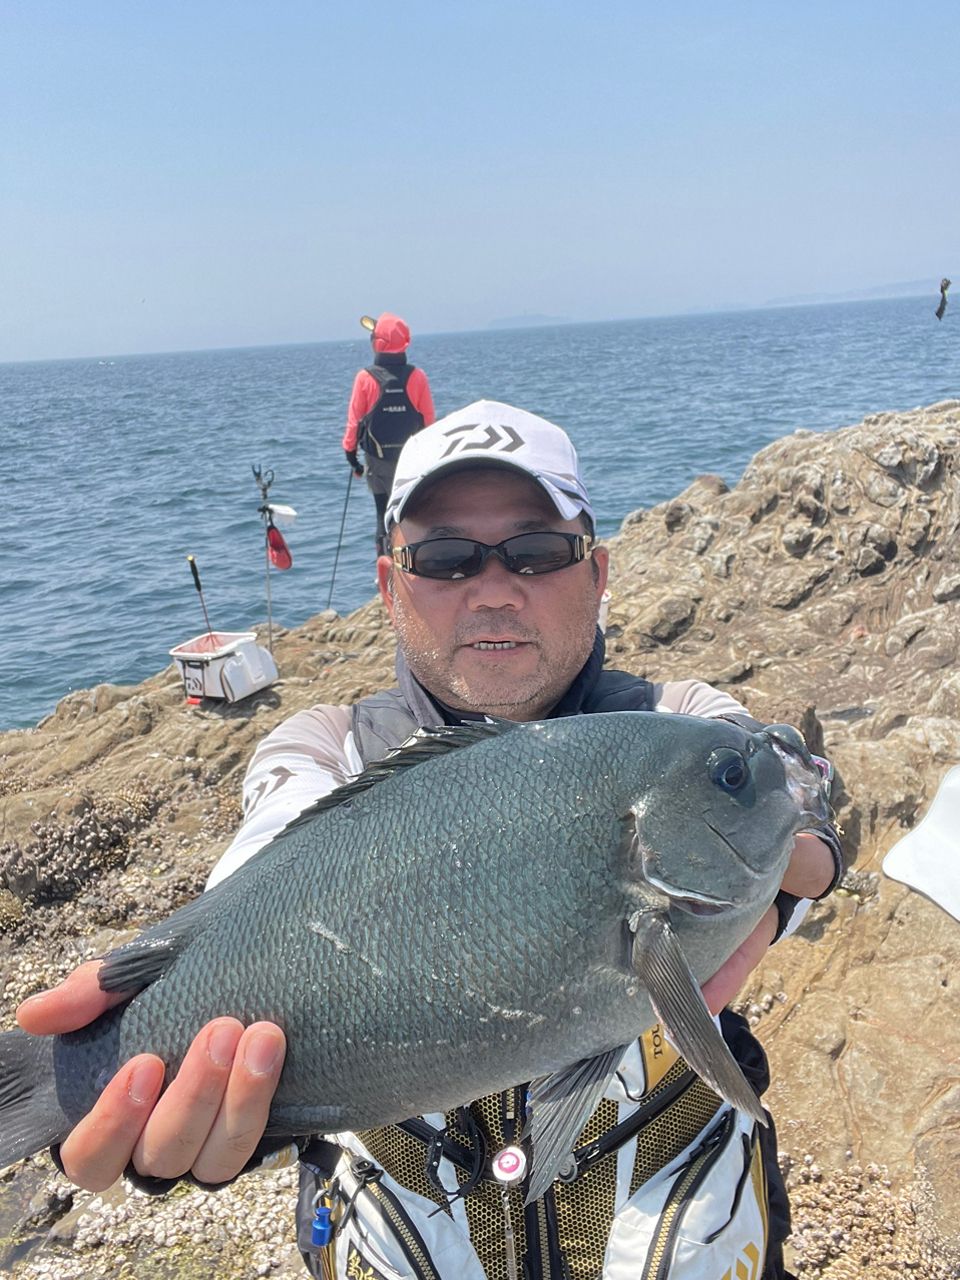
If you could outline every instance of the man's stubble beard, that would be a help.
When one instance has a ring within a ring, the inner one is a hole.
[[[471,636],[455,634],[447,649],[427,641],[417,618],[408,618],[401,600],[395,596],[393,620],[398,644],[410,669],[421,684],[439,700],[456,709],[510,716],[519,709],[525,717],[534,718],[546,715],[561,698],[589,655],[592,644],[592,632],[582,657],[576,654],[568,672],[566,663],[559,671],[552,667],[539,643],[539,637],[512,623],[508,628],[514,638],[537,644],[538,661],[534,669],[523,676],[511,675],[506,682],[499,681],[493,669],[485,676],[478,671],[470,678],[454,670],[454,658],[462,645],[471,643]],[[485,628],[479,625],[476,630],[481,633]]]

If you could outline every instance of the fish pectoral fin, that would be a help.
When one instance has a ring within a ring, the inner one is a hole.
[[[654,1010],[670,1040],[692,1069],[717,1093],[734,1107],[766,1127],[767,1119],[759,1100],[715,1024],[706,1005],[699,985],[691,971],[674,932],[660,913],[638,913],[629,922],[634,935],[632,954],[633,967],[647,989]]]
[[[532,1082],[528,1094],[528,1118],[521,1138],[530,1140],[531,1166],[526,1200],[528,1204],[543,1196],[573,1152],[578,1138],[607,1088],[627,1048],[621,1046],[590,1059],[583,1059],[560,1071]]]

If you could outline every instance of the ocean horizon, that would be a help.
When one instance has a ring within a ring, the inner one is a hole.
[[[297,508],[298,520],[283,531],[293,555],[293,569],[269,574],[274,623],[293,627],[325,608],[342,518],[344,530],[331,606],[346,614],[374,595],[373,503],[363,481],[350,483],[340,444],[352,376],[370,357],[362,330],[355,340],[0,363],[0,399],[9,458],[0,523],[8,553],[0,570],[0,729],[35,725],[67,692],[101,683],[134,684],[169,665],[168,649],[207,629],[185,556],[196,556],[212,628],[237,632],[266,620],[264,542],[253,464],[275,472],[270,500]],[[833,431],[873,412],[911,408],[958,396],[957,344],[950,308],[941,324],[927,295],[595,322],[416,335],[409,357],[429,374],[439,415],[481,398],[506,399],[565,426],[578,449],[602,536],[612,536],[629,513],[675,496],[700,473],[713,472],[733,486],[756,451],[793,430]]]
[[[478,336],[493,333],[524,332],[530,329],[585,327],[596,325],[628,325],[653,321],[739,315],[755,312],[795,310],[862,302],[899,301],[923,302],[937,296],[933,286],[925,281],[912,281],[897,285],[884,285],[834,294],[811,294],[769,299],[761,304],[730,304],[671,312],[588,320],[531,313],[493,320],[480,327],[417,332],[417,341],[439,338]],[[49,364],[88,360],[109,360],[176,355],[191,355],[320,347],[354,340],[344,335],[339,338],[309,339],[294,341],[184,348],[175,347],[133,352],[99,351],[83,354],[5,359],[0,359],[0,366]]]

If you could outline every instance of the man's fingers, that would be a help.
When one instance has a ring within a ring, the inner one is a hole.
[[[778,915],[775,907],[771,907],[751,934],[715,975],[702,985],[702,991],[710,1011],[715,1014],[733,1000],[753,970],[763,959],[777,929]],[[781,886],[784,890],[799,897],[816,897],[827,889],[834,875],[833,854],[828,845],[811,831],[797,834],[791,858]]]
[[[234,1018],[221,1018],[210,1023],[196,1036],[171,1086],[162,1094],[165,1071],[161,1059],[144,1054],[128,1062],[105,1088],[98,1101],[62,1144],[60,1155],[67,1176],[79,1186],[98,1192],[115,1182],[131,1160],[142,1175],[163,1178],[178,1177],[191,1170],[199,1180],[214,1183],[231,1179],[243,1168],[261,1138],[284,1059],[286,1043],[279,1026],[260,1022],[246,1029]],[[102,992],[98,982],[99,959],[80,966],[58,986],[25,1000],[16,1011],[21,1029],[36,1035],[60,1034],[79,1029],[128,997],[124,994]]]
[[[217,1183],[233,1178],[247,1163],[263,1133],[284,1060],[286,1044],[283,1032],[275,1024],[262,1022],[253,1024],[245,1030],[239,1042],[234,1065],[219,1112],[192,1170],[195,1177],[204,1182]]]
[[[16,1010],[17,1021],[23,1030],[33,1035],[61,1034],[82,1028],[106,1011],[127,999],[130,993],[106,993],[99,988],[98,975],[101,960],[93,960],[81,965],[56,987],[28,998]]]
[[[221,1018],[207,1024],[195,1038],[175,1078],[163,1095],[143,1128],[133,1153],[133,1163],[139,1173],[158,1178],[177,1178],[189,1171],[215,1123],[226,1092],[238,1045],[243,1034],[243,1024],[232,1018]]]
[[[797,835],[792,855],[781,886],[785,891],[799,897],[816,898],[825,893],[833,878],[835,872],[833,853],[827,844],[812,832],[802,832]]]
[[[712,977],[702,984],[702,993],[711,1013],[716,1014],[733,1000],[754,968],[759,964],[766,954],[777,928],[778,916],[776,908],[770,907],[754,930],[734,953]]]
[[[234,1018],[219,1018],[206,1025],[195,1038],[172,1084],[162,1093],[165,1073],[161,1059],[143,1054],[127,1063],[106,1087],[92,1111],[78,1124],[60,1148],[65,1174],[78,1185],[99,1192],[114,1183],[131,1160],[141,1175],[162,1178],[178,1177],[190,1171],[201,1181],[215,1183],[231,1179],[243,1168],[261,1138],[283,1064],[286,1044],[281,1028],[269,1023],[257,1023],[246,1029]]]
[[[163,1087],[164,1065],[160,1059],[151,1055],[140,1055],[124,1065],[106,1087],[94,1107],[74,1129],[61,1146],[60,1155],[67,1178],[90,1191],[102,1191],[116,1181],[128,1163],[141,1131]]]

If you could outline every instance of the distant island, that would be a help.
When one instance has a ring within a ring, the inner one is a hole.
[[[879,285],[870,288],[858,289],[837,293],[818,293],[780,297],[767,300],[762,306],[768,307],[821,304],[835,302],[863,301],[905,297],[921,297],[928,294],[934,297],[938,294],[940,280],[931,277],[925,279]]]
[[[935,299],[938,295],[940,276],[923,279],[890,283],[833,293],[825,292],[774,297],[761,302],[747,303],[735,302],[690,308],[675,314],[692,316],[737,311],[750,311],[784,307],[929,296]],[[485,326],[487,330],[505,330],[555,326],[583,323],[616,323],[615,318],[604,321],[585,321],[575,318],[534,313],[525,314],[492,320]],[[624,319],[659,318],[663,317],[639,314]]]

